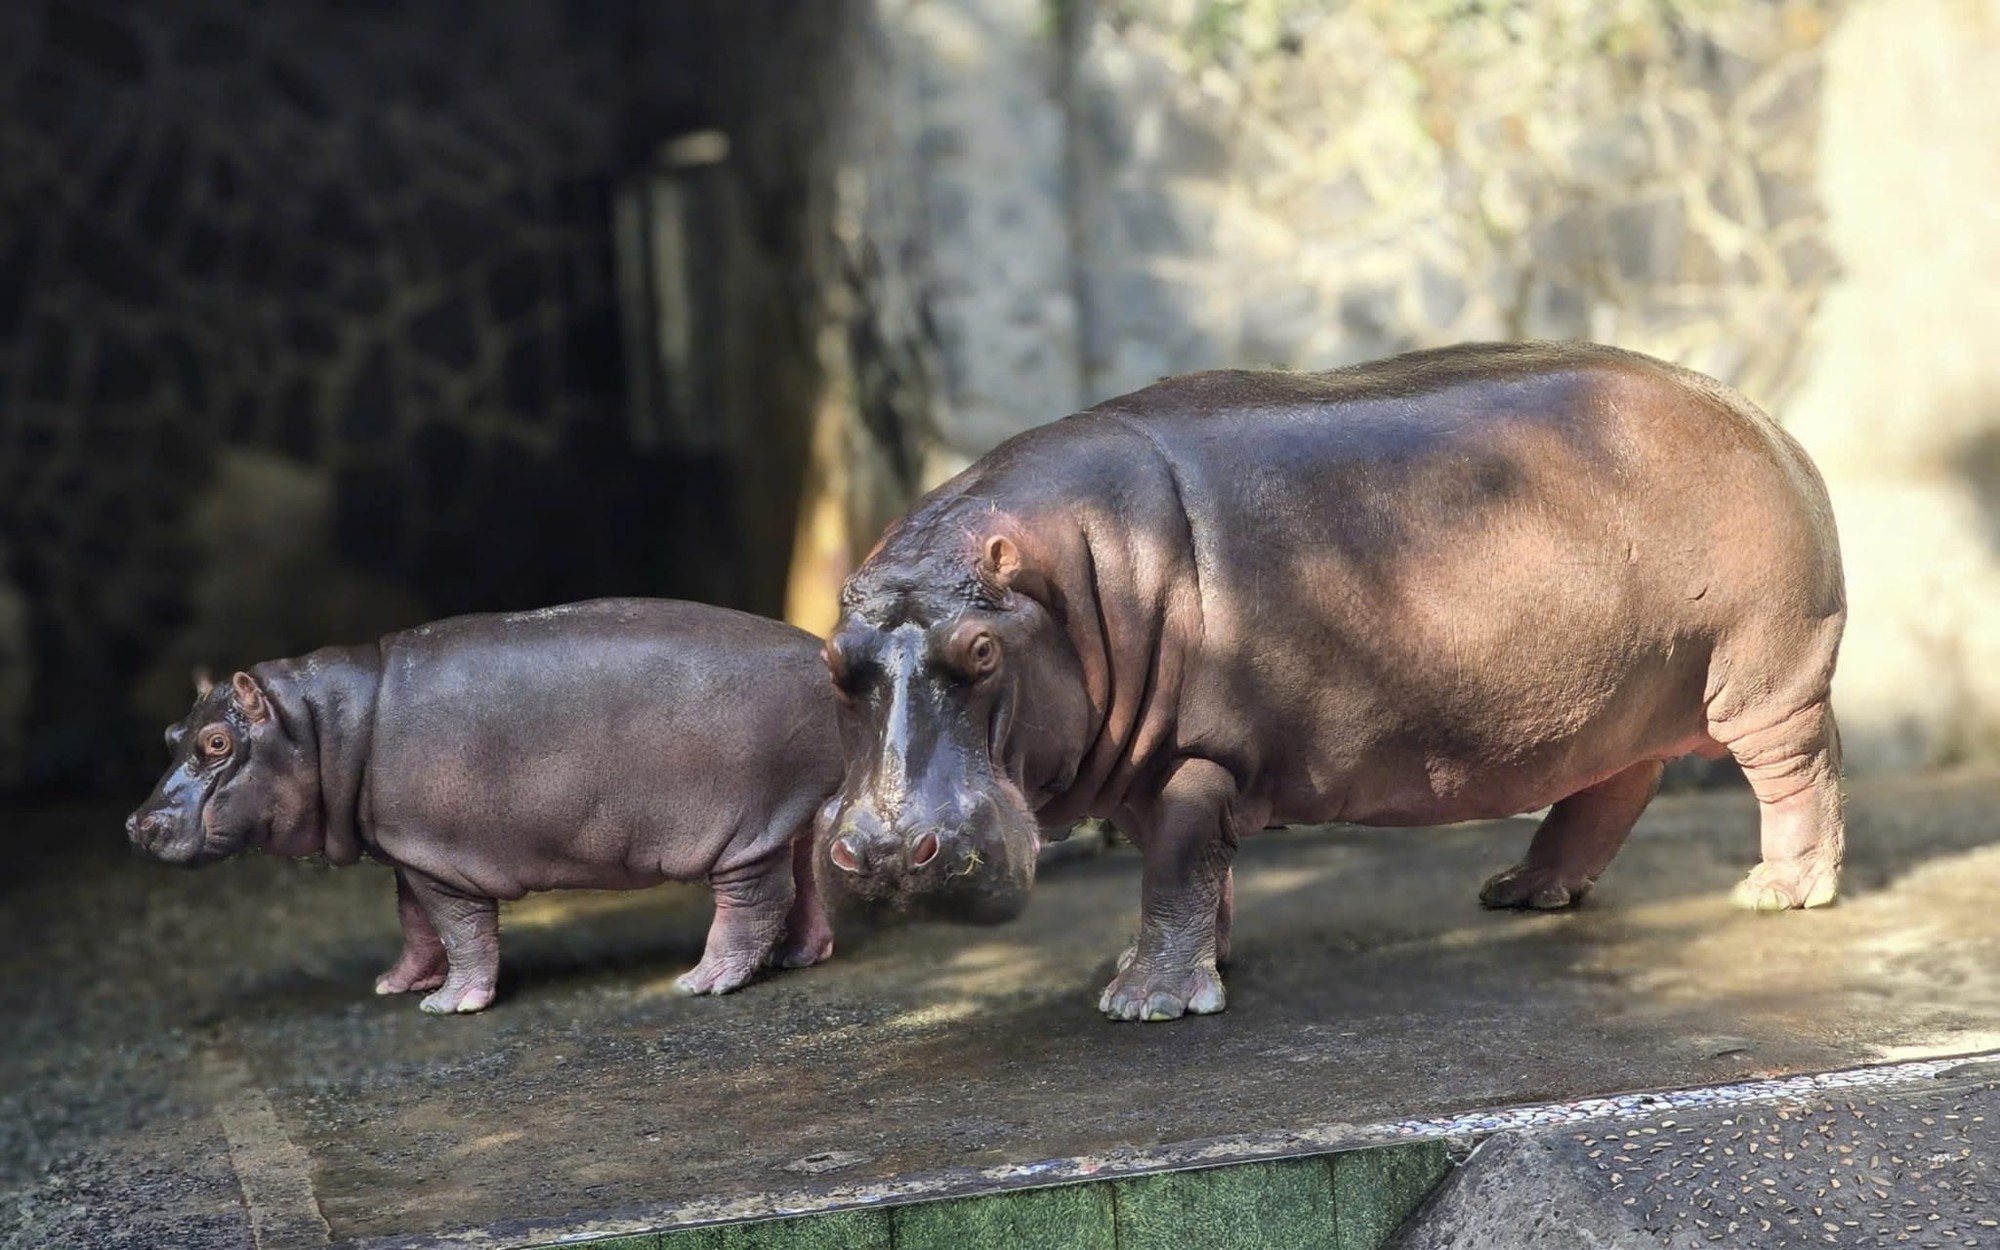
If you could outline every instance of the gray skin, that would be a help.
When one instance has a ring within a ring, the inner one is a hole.
[[[1171,379],[1008,441],[933,493],[890,531],[843,591],[844,616],[825,653],[842,701],[849,777],[823,815],[821,854],[850,891],[888,900],[978,888],[993,906],[1019,911],[1032,878],[1037,833],[1088,815],[1111,819],[1143,852],[1141,931],[1099,1004],[1114,1019],[1161,1019],[1222,1010],[1231,913],[1231,858],[1240,836],[1269,826],[1327,822],[1419,827],[1551,808],[1522,863],[1490,879],[1480,897],[1490,907],[1557,908],[1576,902],[1605,868],[1653,794],[1665,763],[1690,752],[1739,760],[1762,807],[1762,860],[1736,890],[1738,903],[1763,910],[1831,902],[1842,856],[1838,737],[1828,695],[1846,608],[1835,527],[1821,480],[1798,444],[1743,398],[1708,378],[1635,354],[1587,344],[1497,344],[1438,349],[1322,374],[1222,371]]]
[[[332,648],[259,665],[200,695],[187,718],[166,732],[173,763],[147,802],[126,822],[131,841],[154,859],[193,866],[252,849],[350,864],[364,855],[395,868],[404,944],[400,960],[376,982],[377,994],[429,991],[421,1006],[429,1012],[477,1012],[493,1000],[498,968],[497,902],[557,888],[628,889],[707,878],[717,905],[702,961],[676,983],[687,994],[728,993],[768,965],[804,967],[830,955],[833,936],[813,885],[810,834],[815,811],[838,786],[843,769],[816,638],[785,624],[722,609],[671,601],[603,600],[525,613],[454,618],[385,637],[378,646]]]

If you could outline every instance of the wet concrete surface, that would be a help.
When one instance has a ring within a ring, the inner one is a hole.
[[[2000,1044],[2000,776],[1960,775],[1853,784],[1847,898],[1824,912],[1770,916],[1733,912],[1727,889],[1756,858],[1756,810],[1746,790],[1661,798],[1583,908],[1549,916],[1483,912],[1474,901],[1481,880],[1519,855],[1533,824],[1519,820],[1433,831],[1291,830],[1251,838],[1239,856],[1236,954],[1225,1015],[1161,1025],[1112,1025],[1096,1013],[1095,998],[1136,924],[1138,863],[1129,848],[1050,870],[1021,921],[987,929],[929,923],[846,931],[831,964],[771,977],[722,1000],[682,1000],[670,984],[699,954],[708,905],[701,889],[536,897],[503,912],[503,997],[487,1014],[442,1020],[369,990],[398,948],[391,876],[371,865],[338,871],[256,858],[186,873],[139,861],[124,851],[117,810],[12,813],[3,818],[10,863],[0,880],[0,1246],[416,1244],[433,1234],[482,1229],[498,1245],[557,1230],[768,1208],[770,1195],[854,1190],[897,1177],[1175,1143],[1982,1050]]]

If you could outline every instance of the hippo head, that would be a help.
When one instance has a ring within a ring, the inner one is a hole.
[[[163,862],[185,865],[209,863],[253,847],[289,855],[310,854],[320,848],[319,789],[315,763],[288,737],[283,721],[258,681],[248,673],[238,671],[227,685],[213,686],[198,678],[196,699],[188,715],[165,733],[173,762],[146,802],[125,821],[129,839],[144,853]]]
[[[1036,809],[1075,774],[1088,710],[1077,657],[1048,605],[1045,585],[1024,568],[1019,540],[1004,531],[1004,518],[987,516],[981,526],[904,524],[890,534],[842,590],[843,618],[823,650],[838,699],[848,771],[842,790],[822,809],[818,841],[822,875],[862,898],[984,922],[1013,919],[1025,906],[1040,840]]]

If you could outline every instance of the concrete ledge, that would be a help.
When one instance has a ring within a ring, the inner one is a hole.
[[[600,1238],[570,1237],[539,1245],[600,1250],[759,1250],[819,1246],[986,1250],[1030,1246],[1052,1250],[1230,1250],[1306,1246],[1351,1250],[1563,1250],[1579,1244],[1642,1248],[1735,1239],[1739,1244],[1848,1243],[1868,1219],[1867,1233],[1920,1245],[2000,1245],[2000,1178],[1991,1173],[2000,1135],[2000,1055],[1978,1055],[1738,1083],[1482,1111],[1362,1129],[1357,1136],[1412,1139],[1319,1154],[1120,1175],[1044,1187]],[[1100,1160],[1050,1161],[1049,1170],[1096,1170]],[[1249,1139],[1203,1146],[1211,1156],[1260,1144]]]
[[[870,1211],[851,1210],[703,1228],[668,1230],[596,1240],[550,1242],[549,1246],[587,1245],[594,1250],[790,1250],[795,1247],[894,1247],[898,1250],[1193,1250],[1205,1247],[1257,1250],[1316,1245],[1344,1250],[1376,1250],[1442,1179],[1450,1166],[1444,1141],[1433,1140],[1301,1158],[1248,1162],[916,1203]]]

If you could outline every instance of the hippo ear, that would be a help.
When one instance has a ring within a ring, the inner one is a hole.
[[[1019,548],[1013,540],[1004,535],[997,534],[988,538],[980,554],[980,576],[989,584],[1002,589],[1010,589],[1022,563]]]
[[[268,718],[269,710],[263,693],[254,680],[247,672],[237,671],[232,678],[233,701],[240,712],[253,724],[260,724]]]
[[[214,684],[211,672],[206,665],[197,665],[192,670],[191,675],[197,699],[207,698],[213,688]]]

